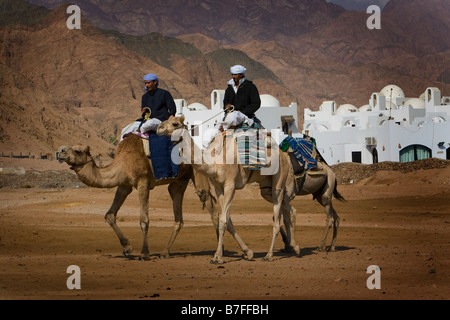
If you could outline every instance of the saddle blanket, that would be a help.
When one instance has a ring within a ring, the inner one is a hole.
[[[174,146],[173,145],[170,137],[164,136],[160,136],[156,134],[150,133],[143,133],[135,131],[129,134],[134,134],[144,139],[144,143],[146,143],[149,145],[149,149],[150,159],[152,164],[153,170],[156,180],[172,178],[179,176],[179,165],[174,164],[171,157],[172,150]]]
[[[244,169],[251,170],[259,170],[267,166],[266,139],[267,135],[265,130],[257,130],[253,129],[245,130],[241,129],[235,131],[235,137],[237,145],[238,157],[239,163],[243,165]]]
[[[313,141],[307,139],[288,137],[286,137],[280,145],[280,149],[286,153],[290,148],[299,162],[304,167],[306,171],[317,167],[317,158],[316,160],[317,155]]]

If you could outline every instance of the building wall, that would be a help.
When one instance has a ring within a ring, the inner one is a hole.
[[[450,105],[443,102],[449,101],[448,97],[441,98],[440,91],[436,88],[427,88],[422,103],[416,99],[407,98],[398,93],[398,96],[386,98],[382,93],[374,93],[371,97],[369,104],[360,110],[356,107],[349,105],[336,106],[335,102],[331,101],[324,102],[318,111],[314,112],[309,109],[305,109],[305,122],[304,127],[308,134],[316,139],[317,146],[322,155],[330,165],[345,162],[359,161],[358,157],[352,156],[354,152],[359,152],[362,163],[371,165],[374,161],[373,150],[377,149],[377,162],[390,161],[400,161],[400,152],[409,146],[418,145],[431,149],[431,157],[445,159],[449,156],[446,149],[450,148]],[[368,145],[366,138],[371,138]],[[414,105],[408,104],[411,100]]]

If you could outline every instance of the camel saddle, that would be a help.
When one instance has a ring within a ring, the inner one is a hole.
[[[322,166],[322,162],[326,163],[318,151],[312,139],[305,138],[307,139],[286,137],[280,145],[281,150],[288,153],[294,173],[297,195],[301,191],[307,175],[312,176],[324,175],[325,173]]]

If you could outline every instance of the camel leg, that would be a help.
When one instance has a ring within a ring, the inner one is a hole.
[[[149,200],[149,192],[148,185],[147,181],[143,181],[145,182],[140,183],[137,188],[139,196],[140,206],[140,223],[143,239],[143,246],[142,244],[141,254],[139,259],[144,261],[149,259],[148,238],[149,218],[148,214]]]
[[[334,209],[332,205],[332,199],[336,189],[336,177],[332,174],[328,174],[326,186],[325,190],[322,195],[318,195],[317,199],[320,204],[325,207],[327,218],[327,224],[325,232],[324,237],[320,243],[319,250],[324,250],[326,247],[326,239],[329,231],[332,226],[333,228],[333,238],[330,246],[328,251],[335,251],[335,246],[339,224],[339,217]]]
[[[289,204],[291,203],[284,203],[283,207],[284,207],[283,213],[285,226],[288,231],[287,232],[289,236],[288,238],[289,242],[289,247],[290,251],[293,251],[298,257],[300,254],[300,249],[298,245],[296,244],[295,239],[296,214],[296,209]]]
[[[330,205],[328,204],[325,205],[321,203],[324,207],[325,206],[326,215],[327,215],[325,232],[323,238],[320,243],[320,245],[318,249],[320,251],[322,251],[326,249],[326,240],[330,229],[333,224],[333,219],[330,208]]]
[[[169,258],[170,254],[170,250],[178,234],[182,228],[184,224],[183,220],[182,207],[183,199],[189,180],[183,181],[179,180],[179,181],[169,184],[168,190],[172,200],[173,204],[174,222],[174,226],[172,234],[167,247],[163,253],[162,252],[162,257]]]
[[[118,237],[123,248],[123,256],[129,256],[132,251],[132,247],[128,239],[123,234],[116,222],[116,216],[119,210],[123,204],[128,195],[132,192],[132,187],[119,186],[116,191],[115,197],[111,207],[105,215],[105,219],[107,222],[113,229]]]
[[[207,209],[211,216],[211,220],[215,228],[216,233],[217,241],[219,241],[219,212],[216,205],[214,204],[215,200],[209,191],[197,189],[197,194],[204,205]],[[227,229],[236,241],[242,250],[245,254],[245,258],[252,261],[253,255],[253,251],[248,248],[237,233],[234,228],[231,217],[230,217],[228,222]]]
[[[210,214],[212,222],[215,228],[217,240],[219,236],[218,226],[219,228],[219,213],[215,204],[216,200],[211,193],[210,188],[210,184],[207,176],[197,172],[194,170],[192,178],[194,182],[196,190],[196,193],[203,205],[203,208],[206,208]]]
[[[340,222],[340,219],[333,207],[330,201],[329,208],[330,214],[332,215],[333,227],[333,235],[331,244],[328,250],[328,251],[333,252],[335,251],[335,245],[337,237],[338,230]]]
[[[333,228],[333,237],[331,245],[328,251],[335,251],[335,246],[337,235],[339,224],[339,217],[333,207],[331,199],[332,195],[328,195],[323,196],[319,196],[317,199],[320,204],[325,207],[327,218],[325,233],[323,238],[318,249],[321,251],[326,249],[326,240],[329,231],[332,226]]]
[[[264,259],[266,261],[271,261],[273,257],[273,252],[277,236],[280,231],[281,224],[280,219],[281,221],[281,208],[283,195],[284,191],[282,190],[277,189],[276,191],[274,188],[273,193],[273,203],[274,207],[273,220],[273,235],[271,245],[269,250],[267,254]]]
[[[325,232],[322,240],[319,246],[318,250],[322,251],[326,249],[326,240],[330,229],[333,225],[333,237],[332,244],[328,251],[335,251],[335,243],[337,235],[337,228],[339,224],[339,218],[336,213],[332,205],[333,192],[336,186],[336,179],[334,175],[328,174],[326,183],[325,184],[318,193],[314,194],[317,200],[325,209],[327,217],[326,224]]]
[[[231,206],[232,200],[234,196],[235,190],[234,184],[229,184],[229,185],[224,187],[224,188],[216,186],[216,193],[219,199],[219,202],[221,206],[222,210],[219,217],[219,236],[217,249],[213,259],[212,258],[211,263],[221,264],[224,263],[223,258],[223,254],[224,232],[228,229],[229,219],[229,211]]]
[[[289,227],[288,227],[290,223],[290,211],[283,204],[282,211],[284,224],[285,228],[282,227],[284,226],[280,226],[280,233],[282,237],[283,242],[285,245],[284,252],[289,252],[291,248],[290,247],[291,231]]]
[[[240,247],[244,254],[244,257],[248,260],[252,260],[253,258],[253,251],[247,247],[243,241],[240,237],[235,230],[230,216],[228,221],[227,228],[227,229],[236,241]]]
[[[283,226],[280,226],[280,233],[282,237],[285,248],[282,250],[285,252],[294,252],[297,256],[300,254],[300,250],[299,246],[295,242],[295,238],[296,214],[296,209],[289,204],[284,202],[281,209],[283,216],[283,220],[286,230],[284,230]]]

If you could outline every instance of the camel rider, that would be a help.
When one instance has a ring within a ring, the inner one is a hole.
[[[141,126],[140,131],[143,133],[148,131],[149,146],[154,176],[157,180],[177,177],[179,173],[179,166],[174,163],[171,157],[171,153],[173,146],[170,138],[165,136],[160,136],[156,134],[157,127],[162,122],[168,120],[170,116],[175,116],[176,112],[176,106],[172,96],[169,92],[163,89],[159,88],[159,78],[154,74],[148,74],[144,76],[145,89],[148,91],[142,97],[141,111],[143,114],[143,121],[149,117],[144,114],[150,108],[150,119],[146,120]]]
[[[167,91],[158,87],[159,85],[159,78],[154,74],[151,73],[144,76],[144,82],[147,92],[142,96],[141,111],[144,117],[149,108],[151,112],[149,121],[148,119],[141,127],[141,132],[156,131],[157,126],[162,122],[168,119],[171,115],[175,117],[176,111],[176,106],[172,95]]]
[[[262,126],[260,120],[256,118],[255,113],[261,106],[260,96],[257,88],[252,81],[245,79],[246,68],[240,65],[236,65],[230,68],[232,79],[228,82],[228,86],[225,92],[224,101],[223,101],[225,110],[230,111],[237,111],[243,114],[244,116],[238,114],[237,121],[238,122],[242,121],[240,119],[244,118],[243,122],[247,122],[249,126],[253,126],[257,128]]]

